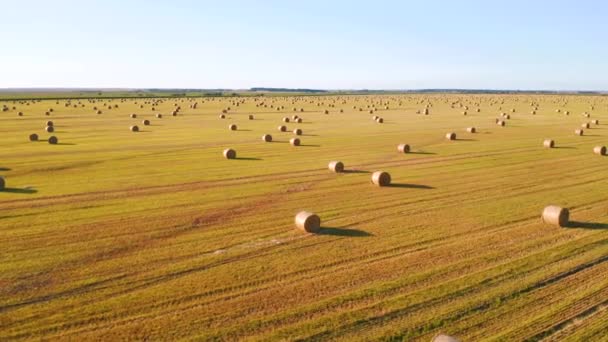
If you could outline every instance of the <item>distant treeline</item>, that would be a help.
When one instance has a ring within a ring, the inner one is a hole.
[[[250,91],[257,92],[286,92],[307,93],[327,93],[330,91],[317,89],[294,88],[273,88],[257,87],[253,87],[255,88],[250,88]]]

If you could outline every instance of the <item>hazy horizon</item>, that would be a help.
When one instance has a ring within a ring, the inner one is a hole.
[[[82,6],[81,2],[69,0],[53,2],[27,0],[5,4],[5,17],[0,24],[1,31],[9,33],[3,40],[3,52],[0,56],[0,88],[228,89],[248,89],[254,87],[341,90],[363,89],[384,90],[458,89],[577,91],[608,91],[608,47],[603,42],[608,25],[604,18],[608,3],[555,1],[492,3],[477,0],[454,3],[435,1],[324,2],[288,3],[277,1],[224,3],[187,1],[132,1],[125,3],[114,0]]]

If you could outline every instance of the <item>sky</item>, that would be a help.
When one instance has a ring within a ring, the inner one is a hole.
[[[274,87],[332,89],[413,89],[442,88],[544,90],[608,90],[608,2],[600,0],[559,1],[438,0],[416,1],[348,1],[334,0],[283,1],[107,0],[102,1],[72,0],[0,0],[0,88],[45,87],[132,88],[227,88]]]

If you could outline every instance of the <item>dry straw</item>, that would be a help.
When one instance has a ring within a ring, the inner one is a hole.
[[[295,224],[297,228],[310,233],[316,233],[320,231],[321,225],[321,221],[319,216],[313,213],[305,211],[300,211],[295,217]]]
[[[562,227],[567,226],[569,219],[569,211],[568,209],[553,205],[551,205],[544,208],[541,218],[543,222],[548,224],[555,225]]]
[[[431,342],[459,342],[461,341],[451,336],[443,334],[439,334],[435,336],[434,336]]]
[[[372,183],[378,186],[386,186],[390,185],[391,181],[391,177],[389,173],[382,171],[377,171],[372,174]]]
[[[344,171],[344,164],[340,161],[331,161],[328,166],[329,170],[330,170],[336,173],[340,173]]]

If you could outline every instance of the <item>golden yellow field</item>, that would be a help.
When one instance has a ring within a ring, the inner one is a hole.
[[[608,96],[446,95],[399,95],[80,100],[0,101],[10,109],[0,112],[0,174],[7,183],[0,196],[0,340],[44,339],[85,340],[383,340],[428,341],[439,332],[467,341],[607,341],[608,326],[608,157],[592,153],[595,146],[608,146]],[[553,203],[570,209],[571,224],[567,228],[543,224],[539,218],[544,207]],[[294,228],[294,215],[304,209],[320,215],[323,228],[319,234],[308,234]],[[393,184],[387,188],[371,185],[371,171],[389,171]],[[331,160],[343,161],[347,172],[335,174],[326,167]],[[294,128],[302,128],[301,147],[288,144]],[[573,132],[591,120],[600,120],[580,136]],[[221,152],[228,147],[237,151],[237,159],[226,160]],[[398,153],[397,144],[410,144],[412,153]],[[281,120],[294,115],[304,118],[301,124]],[[543,139],[554,139],[556,148],[543,148]],[[56,132],[45,133],[46,120],[52,120]],[[60,140],[55,146],[44,141],[52,134]],[[36,132],[42,141],[30,142],[27,136]],[[272,134],[273,143],[262,142],[262,134]],[[457,140],[446,140],[447,132],[456,132]],[[504,127],[494,124],[497,117],[507,122]],[[385,119],[381,125],[372,119],[374,114]],[[130,132],[130,125],[138,125],[141,132]],[[466,127],[476,127],[478,133],[467,133]],[[170,114],[177,106],[182,108],[175,117]],[[239,130],[229,131],[228,124],[236,124]],[[218,116],[229,107],[225,120]],[[284,124],[288,132],[277,131]]]

